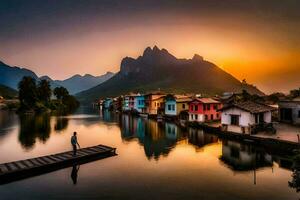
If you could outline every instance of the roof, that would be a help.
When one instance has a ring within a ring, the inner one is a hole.
[[[219,110],[221,110],[221,111],[229,109],[233,107],[239,108],[240,109],[254,114],[255,113],[260,113],[272,111],[277,109],[276,108],[263,104],[254,102],[252,101],[246,101],[244,102],[237,102],[226,106]]]
[[[197,101],[201,102],[205,104],[220,103],[220,102],[212,98],[196,98],[194,99],[193,100],[193,101]]]

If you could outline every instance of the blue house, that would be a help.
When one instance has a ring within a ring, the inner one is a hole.
[[[134,110],[135,110],[140,113],[145,113],[145,96],[140,94],[138,94],[134,96]]]
[[[165,115],[168,116],[173,117],[178,116],[184,111],[188,111],[188,104],[191,100],[192,99],[187,96],[183,95],[170,95],[170,94],[165,97]]]

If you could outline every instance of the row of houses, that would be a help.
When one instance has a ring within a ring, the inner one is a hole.
[[[237,102],[226,99],[212,97],[214,98],[207,98],[185,95],[165,94],[157,92],[159,93],[151,93],[143,95],[141,94],[132,94],[113,99],[107,98],[102,103],[102,107],[105,109],[109,109],[118,110],[122,112],[132,112],[144,116],[151,116],[184,120],[190,122],[197,122],[202,123],[216,121],[220,121],[221,130],[250,134],[261,129],[272,128],[272,112],[276,111],[276,108],[267,105],[249,101]]]
[[[125,95],[119,103],[117,99],[113,99],[107,98],[102,103],[102,107],[105,109],[111,109],[118,110],[125,112],[130,112],[137,113],[141,115],[154,116],[162,116],[166,118],[174,118],[192,121],[204,122],[211,121],[220,120],[221,116],[221,112],[218,110],[222,108],[222,103],[216,99],[212,98],[199,98],[194,96],[180,95],[167,94],[167,95],[160,93],[151,93],[145,95],[137,94]]]

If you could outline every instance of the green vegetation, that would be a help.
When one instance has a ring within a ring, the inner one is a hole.
[[[18,94],[19,93],[15,90],[9,87],[2,85],[0,85],[0,96],[4,97],[6,99],[11,99],[15,98]]]
[[[56,111],[65,113],[67,112],[71,112],[79,106],[79,102],[72,96],[70,95],[66,88],[60,87],[55,88],[53,92],[57,99],[51,99],[52,91],[50,86],[50,82],[46,80],[40,80],[36,85],[36,80],[31,77],[26,76],[19,83],[18,88],[19,86],[19,97],[20,103],[19,112],[35,112]]]

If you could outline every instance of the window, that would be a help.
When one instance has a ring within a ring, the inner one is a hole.
[[[191,111],[195,110],[194,109],[194,106],[192,104],[191,106]]]
[[[238,126],[239,124],[239,115],[231,115],[231,125],[234,125]]]
[[[175,105],[172,105],[172,110],[175,111]]]
[[[207,105],[207,110],[210,110],[210,104]]]
[[[203,105],[203,109],[205,112],[206,108],[206,105],[204,103]]]
[[[168,105],[168,110],[171,110],[171,105]]]
[[[191,118],[193,121],[193,114],[191,114]]]
[[[298,112],[298,118],[300,118],[300,109]]]
[[[195,105],[195,111],[198,111],[198,105]]]
[[[208,115],[205,115],[205,120],[208,120]]]
[[[182,104],[182,109],[185,109],[185,104]]]
[[[212,113],[211,115],[211,120],[215,119],[214,118],[214,115]]]
[[[198,120],[198,116],[199,115],[195,114],[195,119]]]
[[[216,104],[214,104],[213,109],[216,110],[218,109],[218,105]]]

